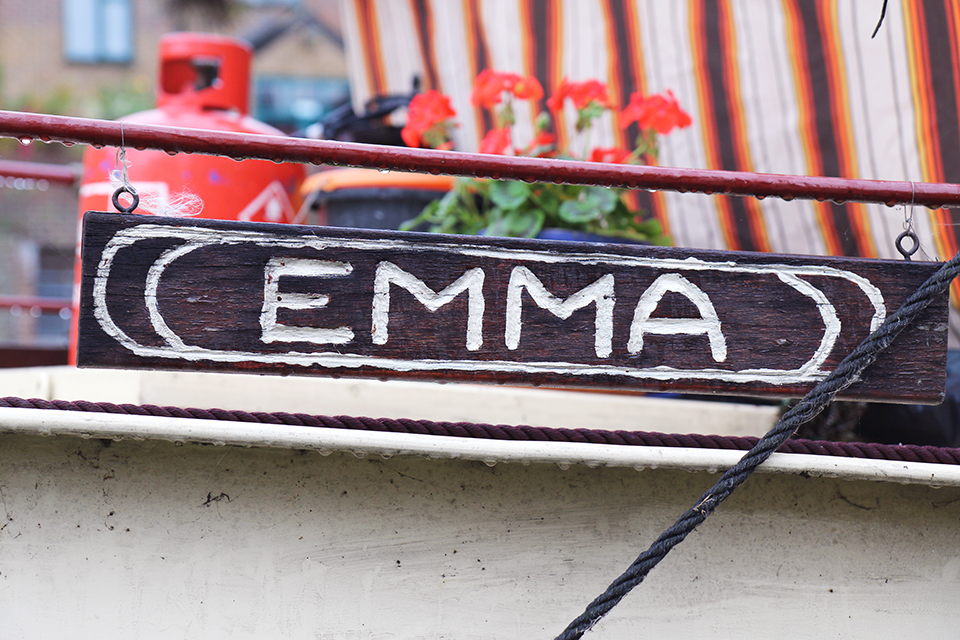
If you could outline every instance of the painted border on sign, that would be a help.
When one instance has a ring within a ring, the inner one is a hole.
[[[441,242],[413,242],[396,239],[351,239],[308,236],[290,237],[268,232],[180,227],[145,223],[118,232],[108,241],[101,255],[93,285],[94,316],[104,332],[136,356],[225,363],[253,362],[262,364],[351,369],[366,366],[401,372],[479,372],[527,374],[555,374],[582,377],[611,375],[650,381],[707,380],[734,383],[764,383],[778,386],[816,382],[829,374],[820,368],[829,355],[841,330],[836,311],[824,293],[802,278],[806,276],[841,278],[857,285],[872,307],[871,332],[886,318],[886,305],[881,291],[868,279],[853,272],[824,265],[742,264],[732,261],[711,262],[695,258],[656,258],[602,253],[552,252]],[[745,369],[737,371],[714,369],[681,369],[670,367],[637,368],[552,361],[519,362],[499,360],[400,359],[325,351],[313,353],[294,351],[279,353],[215,350],[187,344],[167,326],[155,296],[166,267],[194,250],[214,245],[234,245],[249,243],[268,248],[328,250],[342,248],[370,251],[387,250],[409,250],[439,252],[531,263],[601,265],[666,269],[678,271],[740,273],[776,276],[783,282],[816,303],[825,329],[818,348],[804,365],[796,369]],[[116,252],[146,239],[171,239],[186,242],[163,253],[150,268],[143,294],[153,328],[168,346],[162,347],[141,345],[121,330],[109,313],[106,293]]]

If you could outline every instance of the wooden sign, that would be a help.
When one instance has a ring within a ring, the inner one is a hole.
[[[82,285],[78,359],[79,366],[247,371],[261,373],[392,377],[787,397],[800,396],[822,378],[935,270],[937,264],[686,250],[635,245],[554,242],[90,213],[84,217]],[[933,304],[847,392],[847,397],[900,402],[939,402],[944,394],[947,298]]]

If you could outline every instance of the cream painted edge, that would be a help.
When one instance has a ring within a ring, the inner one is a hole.
[[[510,441],[293,426],[161,417],[14,408],[0,408],[0,433],[49,436],[68,436],[122,440],[156,440],[250,447],[315,450],[325,454],[335,451],[365,455],[409,455],[440,459],[461,459],[497,463],[554,463],[564,468],[576,464],[591,466],[632,467],[638,470],[662,468],[715,472],[729,468],[744,454],[739,451],[669,447],[652,447],[553,442]],[[798,454],[775,453],[757,470],[762,472],[939,486],[960,486],[960,465],[950,465]]]

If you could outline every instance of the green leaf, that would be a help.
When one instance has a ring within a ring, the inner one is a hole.
[[[496,181],[491,184],[490,191],[490,197],[494,204],[501,209],[506,211],[519,209],[530,196],[531,192],[531,186],[523,182],[511,181]]]
[[[531,199],[536,206],[548,213],[556,213],[560,205],[560,198],[556,192],[558,188],[556,185],[543,184],[539,185],[535,185],[531,195]]]
[[[608,188],[600,187],[587,187],[581,196],[585,201],[590,203],[604,213],[609,213],[613,212],[619,199],[619,195],[614,191]]]
[[[594,100],[582,109],[577,111],[576,131],[581,132],[587,129],[591,126],[594,119],[602,115],[606,108],[598,102]]]
[[[559,209],[560,218],[566,222],[573,224],[578,224],[600,219],[606,214],[612,212],[617,205],[618,195],[609,189],[597,187],[587,187],[582,190],[576,200],[567,200],[562,203]]]
[[[598,219],[601,213],[599,209],[584,200],[568,200],[561,203],[558,212],[561,219],[566,222],[572,224],[580,224],[589,222]]]
[[[651,218],[647,220],[636,224],[635,227],[638,231],[645,234],[650,237],[660,236],[663,232],[661,224],[656,218]]]
[[[535,237],[542,229],[545,216],[543,212],[537,209],[502,212],[503,215],[497,217],[484,231],[484,235],[493,236],[524,237]]]
[[[404,222],[400,225],[399,229],[403,231],[409,231],[414,229],[424,223],[434,221],[434,217],[440,205],[441,200],[434,200],[427,205],[418,216]]]

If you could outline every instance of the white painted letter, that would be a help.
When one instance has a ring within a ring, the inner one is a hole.
[[[262,330],[261,341],[265,343],[280,342],[310,342],[318,344],[345,344],[353,341],[354,333],[349,327],[340,327],[332,329],[277,324],[277,312],[279,308],[293,309],[298,310],[323,308],[329,303],[329,296],[322,294],[298,293],[279,293],[279,279],[284,276],[308,277],[315,278],[338,277],[349,275],[353,269],[349,263],[299,258],[271,258],[264,268],[264,301],[261,309],[260,322]]]
[[[478,268],[469,269],[454,282],[438,293],[429,288],[424,282],[390,262],[384,261],[378,265],[375,276],[372,315],[372,340],[374,344],[383,345],[388,341],[388,329],[390,302],[390,284],[395,284],[403,288],[413,295],[428,311],[433,312],[451,301],[464,290],[468,291],[468,311],[466,335],[466,349],[472,351],[479,349],[482,344],[482,325],[485,306],[482,289],[485,275],[482,269]]]
[[[541,281],[526,267],[518,266],[511,273],[507,294],[505,340],[507,348],[513,350],[518,348],[521,334],[522,289],[526,289],[535,303],[541,308],[562,319],[566,319],[576,310],[586,306],[592,302],[596,302],[595,337],[595,350],[598,357],[605,358],[611,354],[612,348],[614,293],[614,278],[612,274],[607,274],[563,300],[546,290]]]
[[[713,360],[719,362],[725,361],[727,353],[726,343],[716,311],[707,294],[698,287],[678,274],[664,274],[657,278],[643,294],[638,302],[631,325],[627,349],[630,354],[639,353],[643,348],[643,333],[708,335]],[[691,301],[698,308],[701,318],[650,318],[664,294],[669,291],[679,293]]]

